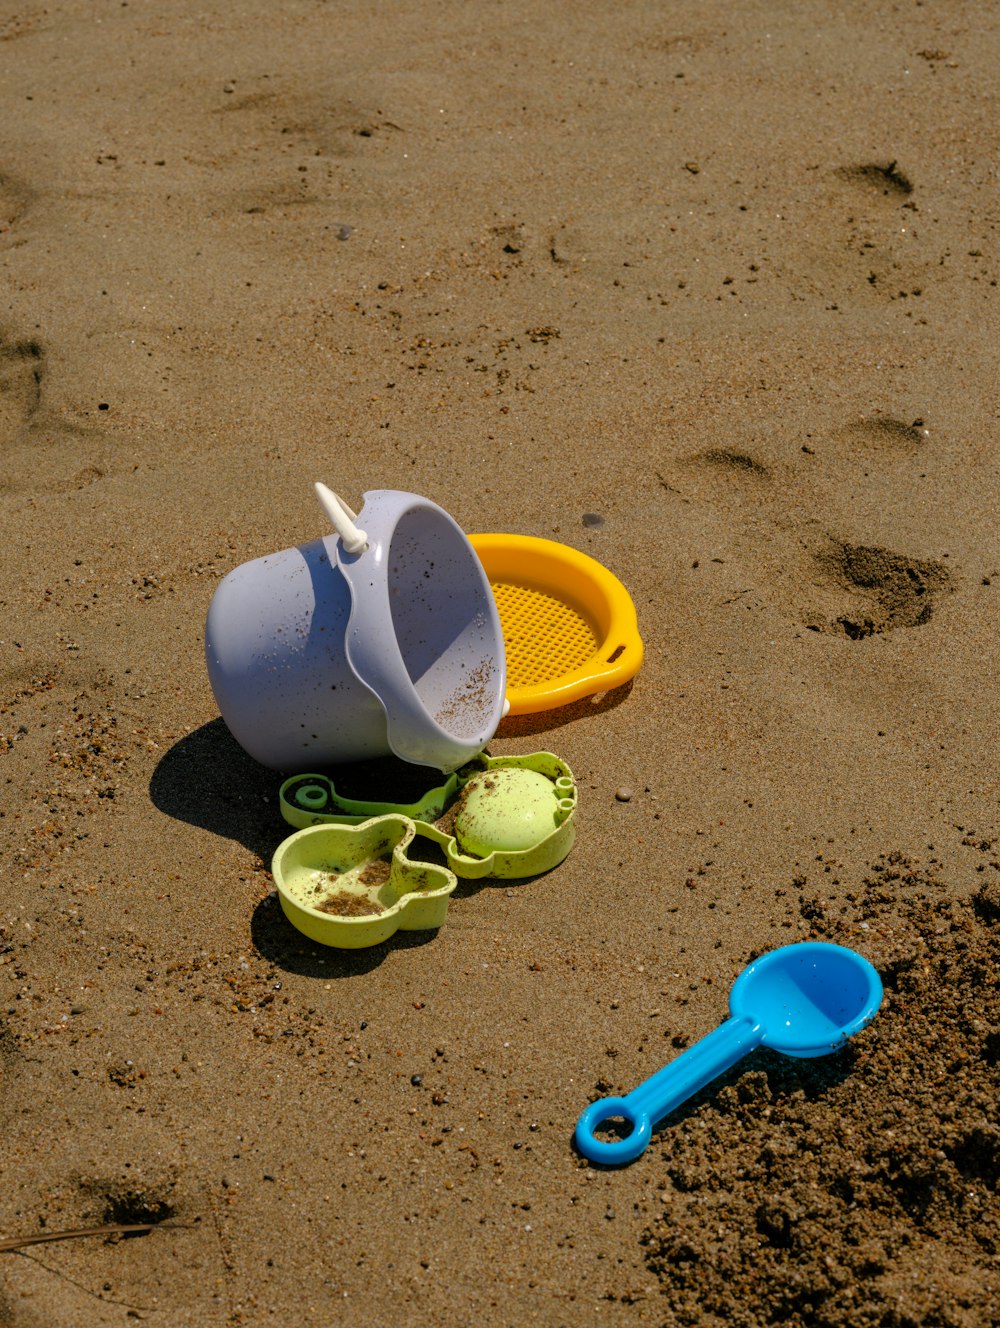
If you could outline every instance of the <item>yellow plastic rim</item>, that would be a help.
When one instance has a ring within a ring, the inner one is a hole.
[[[644,656],[634,605],[624,585],[596,560],[568,546],[536,537],[502,534],[474,534],[469,538],[487,573],[497,605],[505,642],[507,669],[507,693],[511,715],[533,713],[565,705],[583,697],[617,688],[636,674]]]

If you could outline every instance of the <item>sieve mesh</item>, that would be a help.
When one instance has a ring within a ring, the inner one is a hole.
[[[600,643],[590,623],[572,606],[537,589],[506,582],[494,582],[491,586],[497,606],[505,643],[508,686],[519,688],[552,681],[585,665],[594,655]]]

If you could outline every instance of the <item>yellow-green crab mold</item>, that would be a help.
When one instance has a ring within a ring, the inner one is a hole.
[[[352,803],[338,794],[331,778],[321,774],[298,775],[284,782],[278,795],[283,818],[292,825],[356,824],[378,813],[412,816],[417,832],[440,845],[450,871],[461,878],[520,878],[546,873],[564,860],[575,840],[576,784],[569,766],[553,753],[540,752],[522,756],[495,757],[480,755],[423,797],[421,803],[405,807],[388,803]]]
[[[272,859],[272,872],[282,909],[289,921],[312,941],[340,948],[361,948],[377,945],[398,931],[435,930],[444,923],[451,895],[458,883],[455,874],[446,867],[410,860],[405,853],[418,831],[414,820],[401,815],[385,815],[354,824],[317,824],[300,830],[283,841]]]

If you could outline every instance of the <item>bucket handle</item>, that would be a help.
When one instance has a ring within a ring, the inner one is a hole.
[[[322,482],[315,482],[315,489],[319,500],[326,514],[341,540],[347,553],[352,554],[362,553],[369,547],[367,534],[356,525],[357,514]]]

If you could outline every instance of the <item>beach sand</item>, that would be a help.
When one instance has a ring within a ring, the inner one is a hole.
[[[0,1254],[0,1324],[14,1328],[300,1324],[789,1325],[979,1328],[998,1318],[997,932],[1000,915],[996,655],[1000,577],[997,384],[998,14],[990,3],[611,4],[96,3],[0,4],[0,498],[4,535],[0,665],[0,844],[0,1239],[120,1221],[168,1221],[150,1236],[77,1239]],[[203,666],[204,617],[217,581],[241,562],[324,534],[314,479],[359,505],[366,489],[401,488],[433,498],[468,531],[510,531],[563,541],[603,561],[632,592],[647,653],[632,686],[560,713],[505,721],[491,753],[556,752],[579,786],[578,843],[562,866],[534,880],[459,884],[444,928],[349,954],[312,945],[282,919],[268,865],[283,835],[275,774],[253,763],[226,733]],[[887,999],[874,1024],[834,1057],[803,1063],[760,1052],[664,1124],[641,1159],[618,1171],[588,1166],[571,1147],[575,1118],[594,1096],[628,1090],[724,1018],[730,982],[755,954],[811,936],[857,947],[883,974]]]

